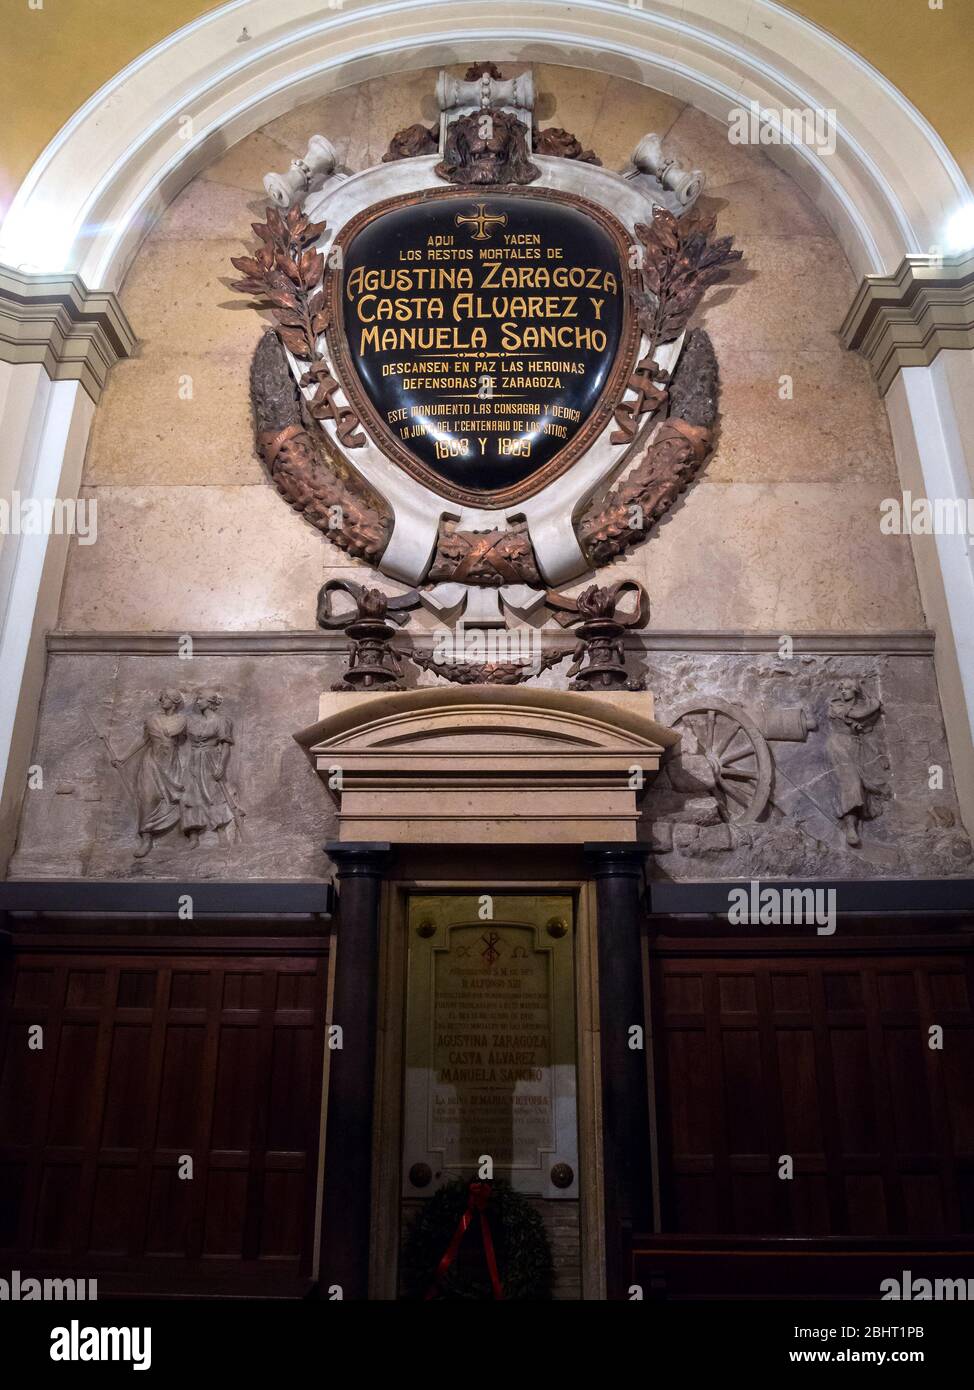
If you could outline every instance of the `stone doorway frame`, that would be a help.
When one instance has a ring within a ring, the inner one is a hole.
[[[404,1098],[403,1086],[409,898],[416,894],[451,894],[476,896],[482,893],[572,896],[575,938],[575,1027],[579,1177],[580,1282],[582,1300],[605,1299],[605,1248],[602,1182],[600,1060],[597,949],[594,885],[576,874],[550,878],[518,877],[503,865],[498,873],[497,851],[490,851],[491,867],[481,847],[452,847],[448,872],[434,877],[424,864],[415,877],[402,870],[384,886],[380,914],[378,1026],[372,1177],[372,1213],[369,1296],[372,1300],[395,1300],[398,1296],[398,1270],[401,1236],[401,1160]]]
[[[650,692],[609,692],[593,695],[561,690],[482,685],[460,688],[426,687],[386,694],[323,693],[317,723],[296,735],[339,808],[339,838],[327,846],[339,870],[339,903],[334,1015],[345,1041],[332,1060],[329,1087],[321,1265],[324,1285],[341,1287],[345,1298],[368,1299],[394,1265],[388,1243],[392,1229],[398,1244],[401,1118],[389,1086],[399,1087],[405,959],[400,959],[406,891],[493,889],[572,891],[586,923],[576,959],[589,959],[587,996],[577,995],[577,1019],[591,1020],[593,1000],[598,997],[599,1056],[592,1058],[588,1037],[579,1048],[580,1069],[593,1066],[601,1088],[597,1104],[585,1104],[586,1121],[599,1141],[599,1159],[585,1153],[586,1182],[602,1179],[600,1285],[590,1267],[583,1296],[625,1299],[629,1283],[628,1235],[648,1222],[650,1147],[646,1052],[630,1047],[634,1025],[646,1035],[642,971],[646,843],[639,843],[639,797],[680,735],[655,721]],[[378,1140],[394,1127],[395,1221],[390,1220],[389,1154]],[[596,1249],[589,1226],[598,1205],[589,1192],[585,1214],[585,1263]],[[386,1051],[390,1036],[397,1040],[394,1068]],[[379,1000],[382,978],[394,982]],[[580,1165],[588,1138],[580,1133]]]

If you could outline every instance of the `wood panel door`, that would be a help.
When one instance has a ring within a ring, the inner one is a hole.
[[[974,1230],[974,1023],[971,957],[959,941],[952,949],[905,950],[894,939],[880,951],[873,940],[858,954],[846,948],[803,953],[797,942],[763,952],[750,943],[715,941],[712,955],[698,942],[684,954],[672,936],[651,960],[662,1217],[662,1231],[671,1233],[856,1237],[959,1235]]]
[[[321,952],[290,956],[150,953],[123,955],[25,950],[17,953],[8,972],[0,1065],[0,1247],[9,1267],[98,1272],[105,1287],[183,1291],[235,1290],[300,1292],[310,1276],[321,1096],[326,957]]]

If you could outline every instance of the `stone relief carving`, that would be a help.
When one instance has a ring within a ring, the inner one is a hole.
[[[234,742],[232,721],[221,710],[223,696],[214,689],[198,693],[186,722],[187,759],[186,764],[182,824],[191,845],[197,846],[204,831],[215,831],[224,840],[232,830],[241,835],[244,815],[227,775],[230,753]]]
[[[651,646],[627,631],[624,650],[630,672],[648,673],[658,720],[684,728],[682,747],[645,786],[640,834],[653,851],[647,863],[650,875],[678,880],[772,878],[831,879],[957,877],[974,872],[971,843],[959,819],[932,658],[928,653],[868,649],[807,653],[785,660],[772,653]],[[288,731],[303,728],[319,694],[346,673],[334,635],[358,615],[354,596],[330,591],[320,647],[281,650],[275,637],[265,653],[202,655],[193,689],[173,690],[172,652],[81,651],[51,654],[34,759],[52,775],[26,798],[12,876],[129,878],[134,870],[151,877],[207,876],[226,858],[242,877],[317,876],[321,865],[322,813],[303,752]],[[880,801],[869,791],[870,810],[883,809],[857,826],[861,844],[850,845],[839,817],[839,782],[830,740],[837,723],[829,708],[837,697],[844,724],[851,707],[881,703],[878,715],[851,718],[868,726],[854,752],[859,779],[873,787],[886,778],[890,791]],[[227,698],[209,714],[232,714],[228,745],[213,727],[196,729],[197,763],[191,756],[186,722],[197,717],[196,693],[215,688]],[[94,745],[88,710],[115,710],[115,726],[138,735],[134,752],[118,734],[110,740],[125,757],[117,771]],[[246,762],[246,836],[239,837],[240,722],[262,755]],[[385,621],[398,627],[415,598],[405,595],[388,599]],[[186,823],[224,821],[234,811],[222,832],[200,828],[200,848],[190,852]],[[412,636],[413,648],[425,655],[434,637],[428,627]],[[770,789],[763,807],[762,746],[773,768]],[[750,809],[721,787],[717,774],[750,799]],[[543,654],[568,664],[569,651],[555,652],[546,636]],[[930,765],[943,767],[943,785],[930,785]],[[146,701],[146,688],[167,692],[165,702]],[[720,750],[736,719],[743,732]],[[759,779],[727,777],[728,771],[757,772]],[[223,782],[209,773],[226,756]],[[632,610],[633,601],[621,595],[617,613]],[[437,664],[422,682],[448,674]],[[199,793],[199,782],[210,789],[210,803]],[[408,684],[416,667],[403,662]],[[550,672],[536,680],[565,682]],[[752,745],[758,754],[735,758]],[[855,688],[840,695],[844,680]]]
[[[123,755],[111,757],[112,764],[119,772],[133,800],[137,815],[137,845],[133,857],[144,858],[153,847],[154,839],[180,823],[184,788],[180,751],[186,735],[186,719],[183,696],[177,689],[168,688],[161,691],[158,698],[159,709],[146,717],[141,737]],[[141,754],[132,782],[126,766],[136,754]]]
[[[703,700],[690,702],[671,715],[671,726],[682,733],[680,749],[671,760],[670,782],[674,790],[699,798],[703,795],[711,798],[720,821],[756,822],[765,811],[771,794],[773,771],[772,755],[764,731],[749,713],[713,696]]]
[[[837,812],[848,846],[857,847],[861,844],[861,825],[864,820],[873,819],[881,813],[881,801],[889,792],[885,778],[878,777],[874,769],[878,760],[870,739],[882,712],[882,701],[866,697],[860,684],[853,679],[842,680],[828,705],[830,727],[827,744],[835,775]],[[888,760],[882,759],[882,767],[888,767]]]
[[[682,743],[664,761],[658,777],[647,789],[644,805],[647,837],[654,848],[653,871],[665,877],[724,876],[864,877],[880,871],[895,876],[913,872],[949,876],[972,864],[974,854],[951,805],[928,785],[927,768],[944,757],[933,689],[922,693],[915,664],[882,656],[865,665],[852,658],[808,655],[788,662],[771,659],[686,655],[656,666],[663,679],[653,681],[659,719],[683,731]]]
[[[100,735],[131,798],[136,815],[137,844],[133,856],[140,859],[148,855],[159,837],[178,826],[191,846],[198,847],[202,833],[213,831],[225,842],[233,831],[240,836],[244,814],[227,775],[230,752],[234,742],[232,721],[221,711],[222,695],[211,688],[198,693],[187,711],[183,693],[171,687],[161,690],[157,709],[146,716],[141,737],[123,754],[114,756],[106,738]],[[132,759],[138,757],[133,778],[129,768]]]
[[[674,821],[708,826],[723,823],[752,824],[761,820],[769,806],[774,803],[775,759],[771,744],[781,741],[804,742],[819,724],[801,705],[744,710],[711,695],[680,708],[668,716],[671,726],[682,731],[682,743],[665,762],[667,784],[672,792],[689,799],[683,807],[668,804]],[[832,819],[842,830],[848,847],[861,846],[860,823],[881,813],[879,799],[888,793],[888,785],[874,770],[876,763],[888,768],[888,761],[865,743],[881,712],[881,702],[866,699],[857,680],[842,680],[827,709],[831,726],[825,742],[837,785],[837,812]],[[736,844],[733,835],[712,838],[712,847],[730,849]],[[828,814],[820,802],[810,798],[820,814]]]

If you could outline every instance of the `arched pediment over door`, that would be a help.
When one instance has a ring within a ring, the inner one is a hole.
[[[462,689],[427,688],[374,696],[323,694],[319,721],[296,735],[340,808],[340,840],[352,842],[546,844],[636,840],[640,793],[656,774],[664,751],[678,742],[680,735],[654,720],[652,695],[645,693],[586,695],[573,692],[484,685]]]

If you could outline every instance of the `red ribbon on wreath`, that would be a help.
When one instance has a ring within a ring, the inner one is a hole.
[[[460,1245],[475,1216],[479,1213],[482,1239],[485,1257],[495,1300],[503,1300],[504,1295],[497,1264],[491,1232],[486,1210],[491,1194],[491,1184],[487,1182],[473,1182],[469,1184],[467,1206],[445,1252],[438,1265],[425,1299],[429,1300],[435,1297],[441,1281],[457,1257]]]

